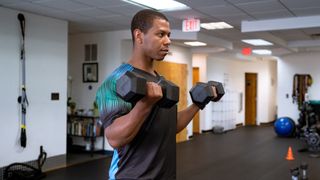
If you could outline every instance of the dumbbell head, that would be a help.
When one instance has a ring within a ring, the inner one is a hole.
[[[193,86],[191,90],[189,92],[191,96],[193,103],[194,103],[201,109],[203,109],[209,101],[211,101],[213,97],[213,93],[211,87],[206,83],[199,82],[194,86]]]
[[[217,96],[217,97],[212,99],[212,101],[216,102],[220,100],[225,93],[224,88],[222,84],[222,83],[214,81],[210,81],[208,83],[210,86],[214,86],[216,88]]]
[[[179,87],[177,86],[173,83],[169,81],[165,80],[161,80],[159,83],[162,88],[163,97],[162,98],[158,103],[159,106],[165,108],[170,108],[174,105],[179,101]]]
[[[116,83],[116,88],[118,96],[122,98],[124,100],[128,102],[135,103],[143,97],[146,93],[146,79],[143,78],[138,76],[134,73],[130,71],[127,71],[124,75],[119,78]]]

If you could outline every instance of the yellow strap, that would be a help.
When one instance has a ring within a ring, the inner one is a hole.
[[[26,126],[25,125],[21,125],[21,127],[22,129],[26,129]]]

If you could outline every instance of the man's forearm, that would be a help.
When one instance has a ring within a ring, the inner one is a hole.
[[[194,104],[191,105],[185,109],[179,112],[178,113],[177,126],[176,133],[178,133],[184,129],[189,123],[193,118],[198,111],[199,111],[199,107]]]

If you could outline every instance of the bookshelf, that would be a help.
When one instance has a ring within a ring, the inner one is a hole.
[[[73,115],[68,115],[67,120],[67,133],[68,137],[72,138],[82,138],[82,141],[89,141],[89,144],[83,145],[69,144],[69,146],[73,147],[77,146],[83,147],[80,149],[90,152],[91,156],[96,152],[104,150],[104,146],[105,142],[104,141],[103,130],[98,124],[97,126],[97,122],[99,118],[98,116],[93,116]],[[96,145],[97,138],[102,138],[101,148],[97,148]]]

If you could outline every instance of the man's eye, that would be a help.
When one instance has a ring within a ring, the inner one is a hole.
[[[158,35],[159,37],[163,37],[164,35],[164,33],[159,33]]]

